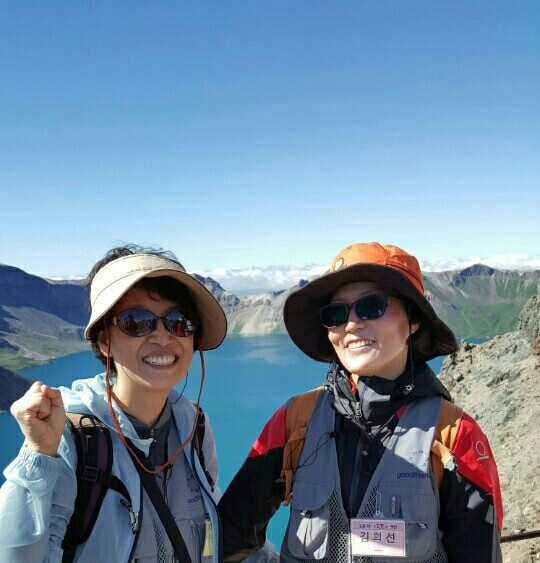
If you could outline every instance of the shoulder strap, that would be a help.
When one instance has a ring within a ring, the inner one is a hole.
[[[291,399],[287,407],[286,430],[288,439],[296,428],[306,426],[309,424],[315,403],[323,387],[321,386],[296,396]]]
[[[461,408],[447,400],[443,399],[439,416],[435,430],[434,438],[431,449],[431,464],[437,486],[440,487],[444,469],[447,468],[451,469],[454,463],[453,450],[454,443],[459,429],[463,413]]]
[[[286,441],[284,449],[281,476],[285,481],[285,499],[283,504],[286,506],[289,504],[293,481],[294,474],[299,463],[309,425],[315,404],[323,388],[322,386],[296,396],[291,399],[287,407],[286,420]]]
[[[200,464],[204,472],[205,476],[213,493],[214,489],[215,483],[212,477],[208,471],[206,466],[203,448],[203,444],[205,432],[205,416],[203,410],[199,406],[199,412],[194,438],[194,446],[198,456]]]
[[[73,434],[77,452],[77,466],[76,470],[77,484],[77,494],[74,506],[74,511],[68,524],[62,544],[63,552],[62,563],[69,563],[73,560],[77,545],[87,540],[94,526],[107,491],[110,488],[120,493],[127,501],[131,507],[130,495],[122,482],[115,476],[111,475],[113,458],[112,442],[109,430],[97,417],[75,413],[66,413],[68,423]]]
[[[148,469],[153,470],[148,458],[128,439],[126,439],[134,453],[128,450],[141,479],[143,486],[156,510],[157,513],[172,544],[175,554],[181,563],[191,563],[191,559],[187,547],[179,529],[171,512],[165,501],[153,474],[147,472],[137,463],[136,458]]]

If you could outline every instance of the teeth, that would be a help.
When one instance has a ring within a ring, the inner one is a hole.
[[[374,344],[376,340],[362,340],[358,341],[355,341],[350,343],[346,348],[353,349],[361,348],[365,346],[370,346]]]
[[[143,362],[153,365],[157,365],[162,366],[167,365],[171,365],[175,362],[176,358],[174,355],[168,355],[164,356],[150,356],[143,358]]]

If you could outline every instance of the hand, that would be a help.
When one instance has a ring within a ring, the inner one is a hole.
[[[50,456],[55,456],[57,452],[66,422],[66,416],[60,391],[50,387],[37,380],[22,397],[13,403],[10,410],[17,421],[25,437],[25,443],[29,449]]]

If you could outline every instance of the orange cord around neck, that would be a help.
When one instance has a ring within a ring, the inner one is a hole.
[[[110,339],[106,363],[106,378],[107,400],[108,406],[113,422],[122,442],[131,454],[136,463],[147,473],[156,475],[163,471],[167,467],[172,464],[174,460],[192,440],[195,433],[197,423],[200,410],[200,400],[202,393],[203,385],[205,377],[205,367],[203,354],[202,350],[199,350],[202,371],[201,380],[196,406],[196,411],[191,431],[189,436],[184,443],[182,443],[172,456],[162,465],[154,470],[150,470],[145,467],[131,447],[128,444],[121,429],[112,405],[112,388],[110,384]]]
[[[349,376],[349,382],[350,386],[353,396],[355,396],[357,391],[357,385],[353,378],[352,374],[350,375]]]

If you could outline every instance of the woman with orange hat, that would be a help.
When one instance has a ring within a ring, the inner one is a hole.
[[[487,439],[473,419],[452,404],[450,394],[433,373],[426,361],[457,350],[456,338],[425,297],[420,268],[416,258],[396,246],[365,243],[345,247],[332,262],[330,272],[290,294],[284,305],[284,323],[294,343],[312,359],[330,364],[324,387],[291,399],[272,416],[219,504],[223,527],[225,562],[241,561],[264,542],[266,525],[283,500],[291,508],[280,556],[282,562],[365,563],[394,560],[431,563],[494,563],[502,561],[499,542],[502,519],[502,505],[497,470]]]
[[[187,272],[172,254],[129,246],[112,249],[93,267],[88,278],[91,313],[85,332],[97,357],[103,362],[106,372],[93,378],[75,381],[70,389],[55,389],[37,381],[11,409],[26,439],[18,457],[5,470],[6,481],[0,491],[0,561],[7,562],[149,563],[182,561],[188,563],[218,562],[222,560],[220,527],[216,506],[221,494],[217,485],[217,457],[211,426],[202,417],[199,402],[204,376],[203,351],[217,348],[226,336],[227,322],[222,308],[205,286]],[[195,350],[199,351],[203,372],[197,403],[188,400],[174,388],[186,378]],[[103,446],[102,434],[83,429],[83,421],[102,428],[111,441]],[[66,412],[77,413],[80,425],[72,431],[66,424]],[[99,467],[105,457],[112,464],[107,468]],[[93,463],[89,463],[91,452],[95,451]]]

